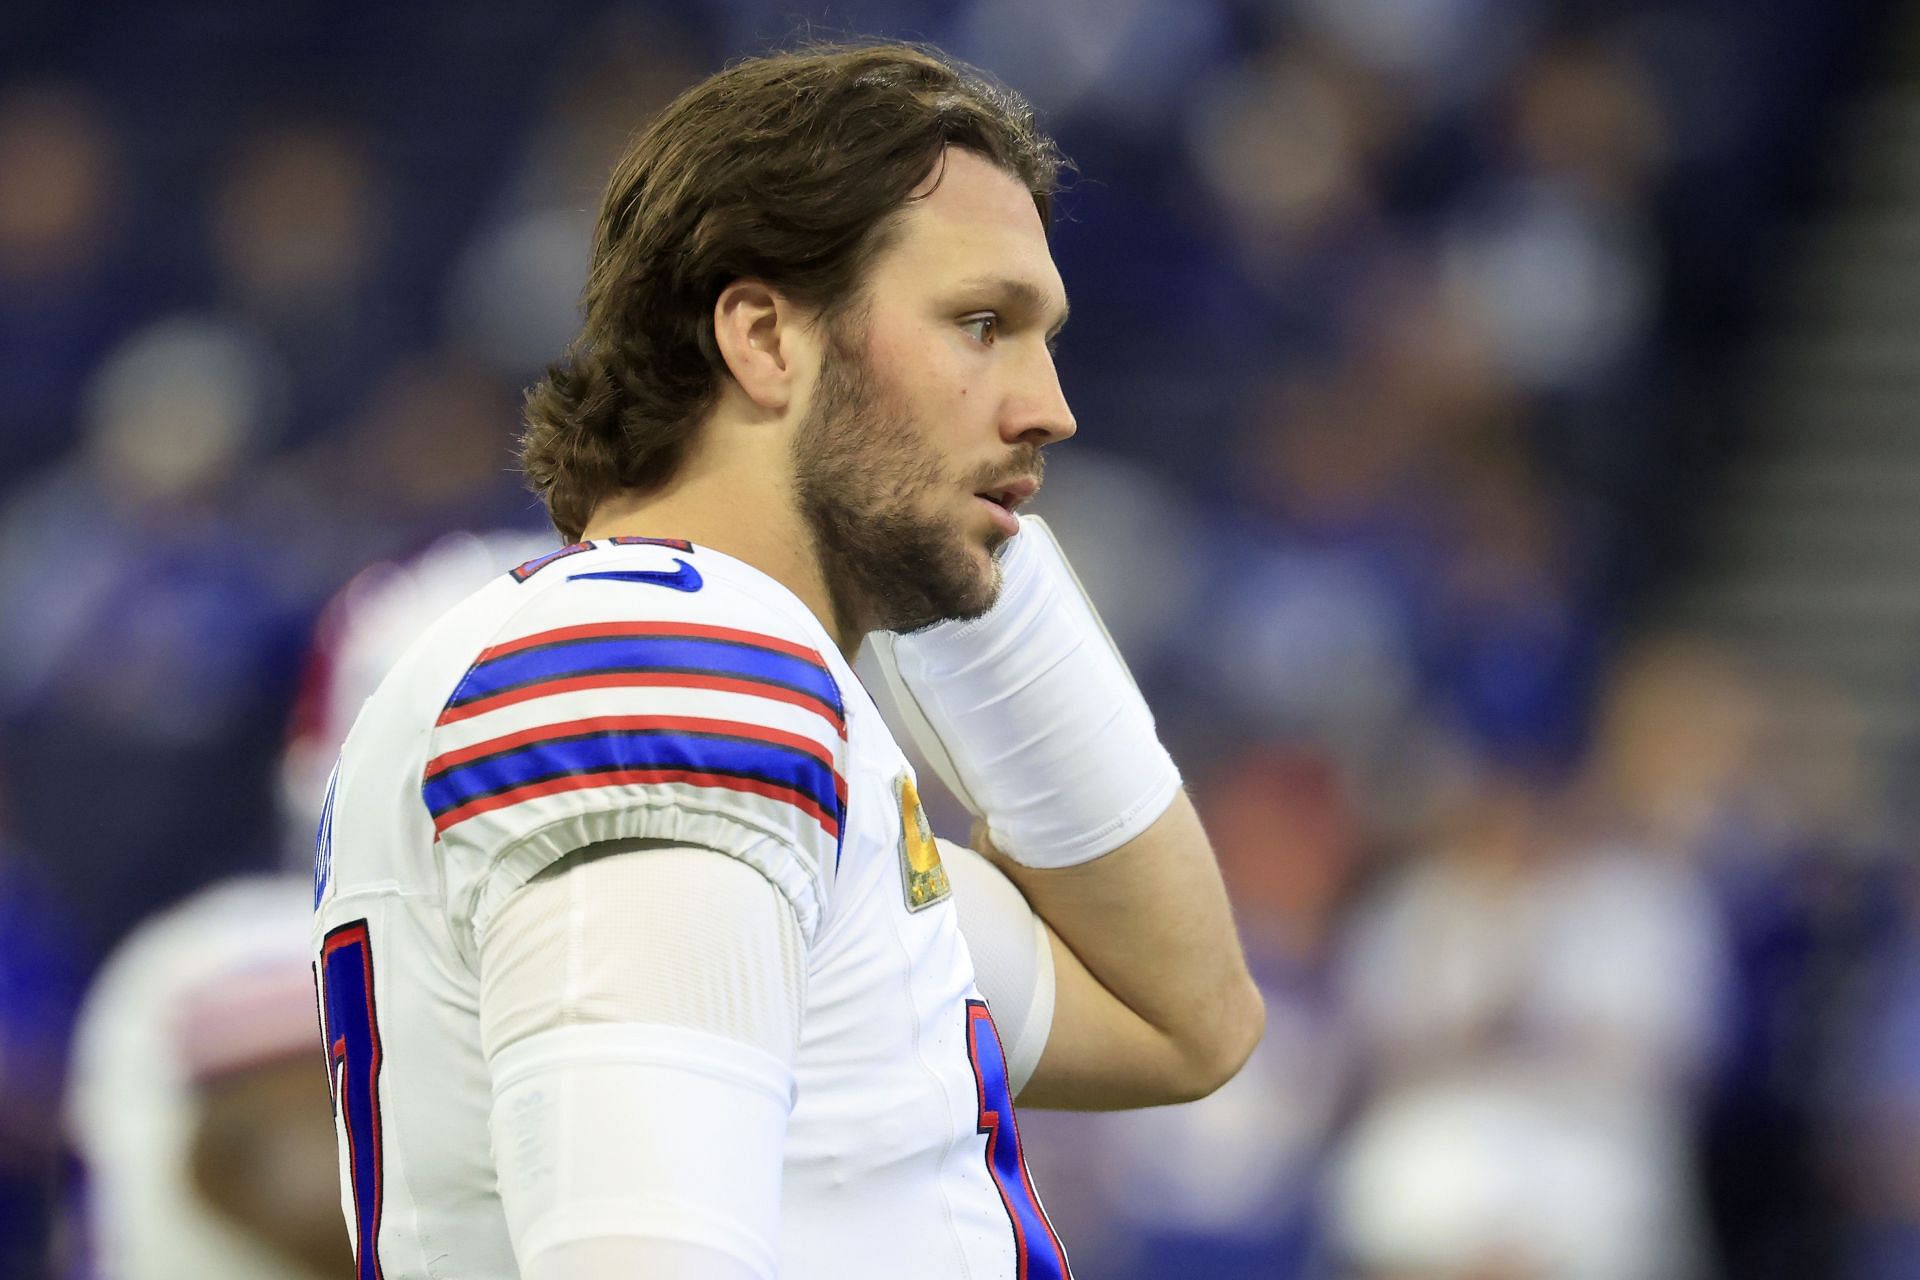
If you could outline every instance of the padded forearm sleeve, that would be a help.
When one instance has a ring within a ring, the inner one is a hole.
[[[876,655],[911,735],[963,803],[987,822],[994,845],[1015,861],[1035,868],[1074,865],[1108,853],[1146,830],[1171,805],[1181,785],[1178,770],[1157,737],[1151,712],[1049,529],[1030,515],[1001,555],[1002,589],[992,609],[975,620],[939,624],[904,635],[875,633]]]

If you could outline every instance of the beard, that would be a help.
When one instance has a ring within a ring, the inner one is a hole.
[[[836,325],[830,336],[814,400],[795,435],[793,464],[797,499],[839,621],[858,630],[910,630],[943,621],[978,617],[990,608],[1000,589],[999,568],[990,557],[983,566],[960,519],[926,514],[950,502],[954,494],[982,490],[1015,476],[1040,476],[1041,459],[1036,445],[1019,445],[1010,460],[967,479],[955,475],[941,462],[908,412],[865,363],[858,335],[843,334]],[[994,552],[1005,538],[996,531],[985,549]]]

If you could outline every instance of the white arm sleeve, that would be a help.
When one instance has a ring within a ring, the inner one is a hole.
[[[726,1280],[769,1280],[776,1275],[781,1168],[805,978],[804,942],[791,902],[753,867],[711,850],[629,842],[583,850],[541,873],[504,900],[481,940],[481,1036],[493,1082],[492,1134],[500,1192],[521,1273],[529,1280],[627,1280],[636,1275]]]
[[[1055,970],[1048,930],[1019,890],[999,868],[974,850],[940,839],[941,859],[952,883],[960,927],[973,960],[977,984],[987,1000],[1005,1052],[1012,1094],[1017,1096],[1037,1067],[1049,1036],[1055,1003]]]

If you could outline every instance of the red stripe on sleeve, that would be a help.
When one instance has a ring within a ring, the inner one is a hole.
[[[825,671],[827,667],[816,650],[804,645],[755,632],[704,624],[621,621],[575,625],[537,633],[498,644],[482,651],[474,665],[539,646],[574,640],[616,638],[671,638],[715,640],[746,645],[801,659]]]

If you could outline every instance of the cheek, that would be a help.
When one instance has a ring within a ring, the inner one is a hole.
[[[922,464],[931,460],[947,478],[966,474],[975,463],[992,396],[980,373],[983,361],[946,334],[905,326],[888,331],[877,329],[867,351],[868,366],[886,407],[885,415],[907,426]]]
[[[937,422],[948,420],[956,409],[981,402],[977,360],[971,360],[956,335],[914,328],[875,338],[868,351],[872,367],[902,402]]]

